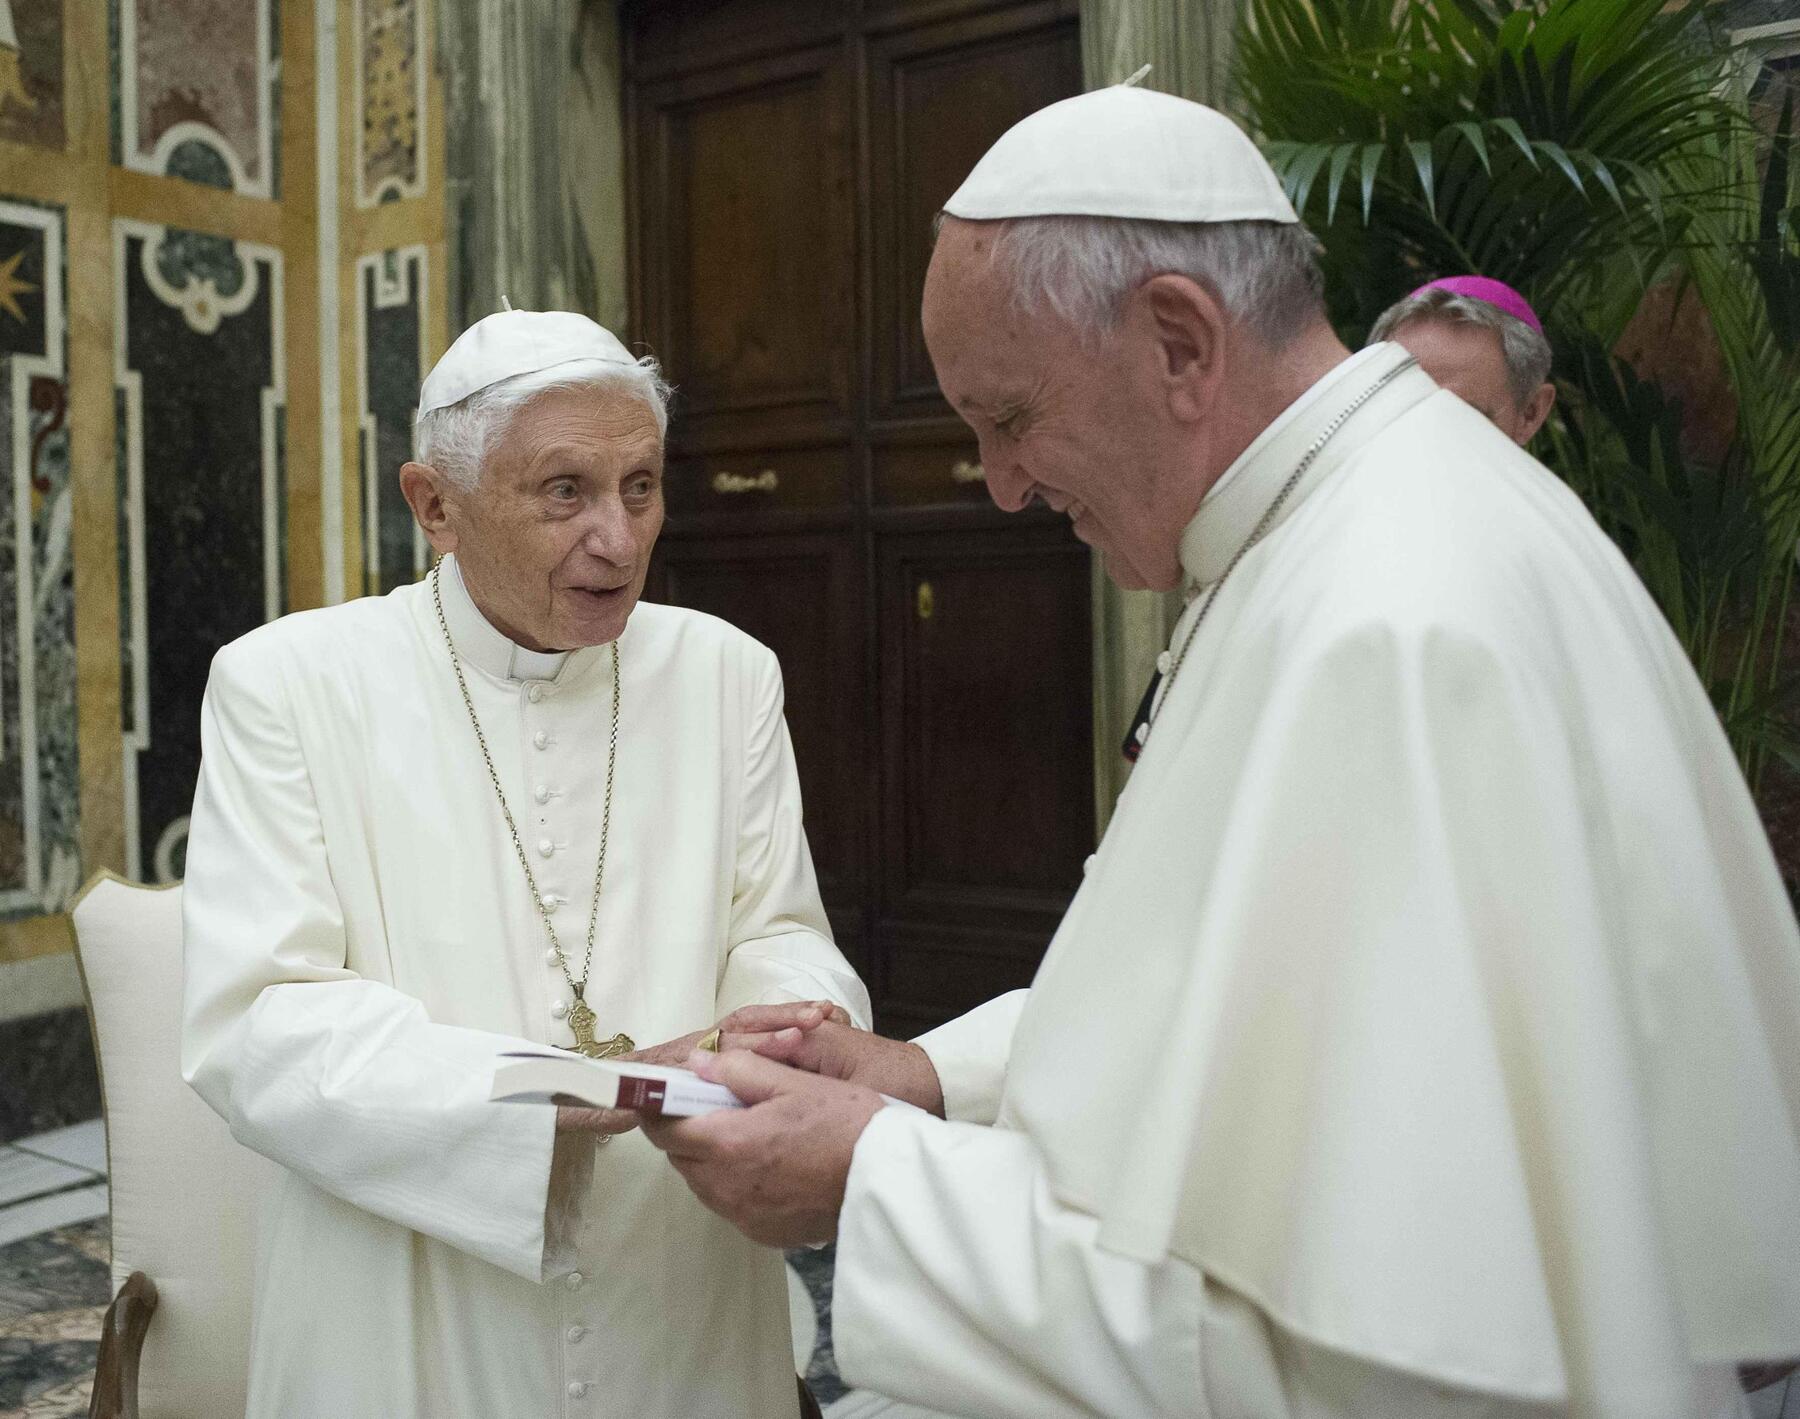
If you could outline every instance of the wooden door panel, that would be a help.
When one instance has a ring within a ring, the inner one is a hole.
[[[914,942],[890,925],[884,933],[885,948],[876,1026],[883,1034],[907,1039],[1009,991],[1031,985],[1036,968],[1036,956],[1021,956],[1014,948],[986,953],[964,936]]]
[[[927,921],[976,933],[1014,931],[1033,949],[1042,948],[1074,889],[1093,839],[1088,553],[1064,526],[884,537],[878,545],[881,610],[881,728],[883,751],[879,922]]]
[[[859,727],[866,695],[862,691],[862,607],[853,540],[842,533],[803,536],[664,540],[658,547],[651,588],[658,600],[715,614],[769,646],[781,664],[785,689],[785,713],[795,753],[803,797],[808,838],[826,905],[848,955],[861,943],[867,839],[864,736]]]
[[[648,86],[639,91],[640,232],[637,248],[644,334],[680,392],[679,439],[702,440],[721,423],[770,444],[781,432],[845,426],[850,404],[849,367],[853,217],[848,191],[847,89],[837,48],[826,48]]]
[[[1059,3],[1038,3],[882,35],[869,41],[868,126],[870,137],[870,193],[873,405],[876,417],[940,414],[944,409],[924,342],[918,311],[931,249],[933,218],[991,144],[1009,127],[1044,105],[1081,92],[1078,24]]]

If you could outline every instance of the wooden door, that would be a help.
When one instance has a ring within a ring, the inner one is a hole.
[[[1038,3],[986,9],[951,19],[896,28],[869,39],[866,125],[871,159],[868,173],[869,277],[872,300],[872,405],[877,420],[920,416],[960,427],[940,395],[918,319],[936,215],[992,143],[1012,125],[1046,105],[1081,91],[1078,28],[1067,4]]]
[[[657,354],[678,390],[669,440],[668,521],[648,594],[724,616],[768,644],[781,660],[811,844],[838,939],[871,985],[882,1029],[911,1033],[1029,978],[1075,885],[1092,835],[1087,551],[1047,513],[1002,517],[985,494],[972,437],[938,394],[917,313],[935,212],[987,146],[1016,119],[1079,88],[1075,0],[844,0],[627,0],[625,15],[635,337]]]
[[[865,949],[867,749],[864,718],[868,695],[860,670],[861,623],[857,560],[849,537],[815,534],[670,539],[659,545],[654,599],[715,614],[749,633],[775,652],[783,671],[786,719],[795,749],[809,842],[823,898],[841,949],[866,976],[871,965]]]
[[[880,806],[872,929],[883,1030],[913,1034],[998,993],[1028,983],[1075,887],[1093,840],[1089,556],[1061,520],[1040,512],[1003,517],[987,497],[972,436],[938,391],[918,316],[936,214],[994,139],[1027,114],[1079,91],[1079,32],[1069,6],[1046,1],[951,12],[894,6],[891,24],[868,37],[865,126],[869,150],[866,279],[872,310],[870,350],[871,531],[878,586]]]
[[[882,776],[875,953],[882,962],[884,1026],[912,1033],[1007,989],[1027,985],[1092,848],[1090,612],[1086,549],[1061,526],[1042,524],[1027,529],[958,530],[888,535],[880,543]]]
[[[819,44],[770,58],[672,78],[645,86],[635,106],[638,332],[679,383],[679,418],[672,435],[678,448],[771,447],[799,438],[846,437],[851,419],[855,331],[851,322],[855,216],[850,184],[849,84],[839,47]]]

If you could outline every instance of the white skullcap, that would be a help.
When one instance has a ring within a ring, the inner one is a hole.
[[[503,380],[573,362],[596,360],[634,367],[638,363],[613,334],[586,316],[568,312],[538,312],[505,310],[478,321],[459,336],[424,379],[420,394],[418,415],[457,404],[470,395]]]
[[[950,216],[974,220],[1055,215],[1079,215],[1195,223],[1255,220],[1294,223],[1299,220],[1273,170],[1248,137],[1225,115],[1180,97],[1127,85],[1115,85],[1051,104],[1018,122],[995,142],[943,208]]]

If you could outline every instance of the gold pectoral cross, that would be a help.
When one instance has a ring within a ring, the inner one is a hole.
[[[636,1048],[635,1043],[627,1034],[620,1033],[603,1042],[597,1040],[594,1031],[598,1016],[583,1000],[577,999],[568,1013],[568,1023],[575,1037],[574,1051],[589,1058],[602,1059],[616,1058],[632,1052]]]

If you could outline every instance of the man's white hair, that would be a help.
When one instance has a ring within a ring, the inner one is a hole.
[[[414,426],[414,458],[436,469],[463,491],[472,491],[479,483],[483,466],[518,412],[539,395],[556,389],[579,388],[620,390],[637,396],[653,411],[660,436],[666,435],[671,387],[663,380],[656,360],[646,355],[631,366],[597,359],[570,362],[503,380],[477,391],[456,404],[420,415]]]
[[[1369,344],[1390,339],[1404,324],[1421,319],[1470,324],[1496,332],[1500,339],[1510,388],[1516,406],[1522,409],[1551,374],[1552,350],[1544,336],[1523,321],[1489,303],[1439,287],[1429,287],[1393,304],[1378,318],[1369,335]]]
[[[1009,269],[1015,306],[1025,311],[1045,302],[1090,345],[1117,326],[1129,296],[1146,281],[1163,273],[1186,276],[1212,291],[1232,318],[1251,328],[1267,345],[1279,349],[1324,315],[1323,280],[1318,264],[1319,242],[1300,224],[1257,220],[1210,223],[1190,223],[1087,216],[1042,216],[1001,220],[992,258]]]

